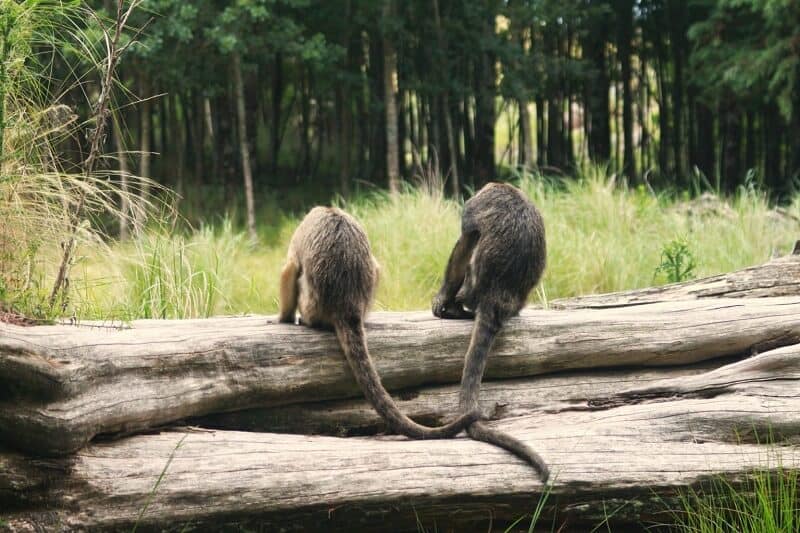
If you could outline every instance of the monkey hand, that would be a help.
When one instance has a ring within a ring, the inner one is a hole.
[[[289,314],[285,315],[280,315],[278,319],[279,323],[295,324],[295,318],[293,314],[289,315]]]

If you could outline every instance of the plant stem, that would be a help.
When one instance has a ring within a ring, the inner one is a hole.
[[[134,0],[128,8],[124,10],[124,0],[118,0],[116,14],[113,27],[114,32],[112,37],[103,27],[106,49],[106,56],[102,73],[100,92],[94,111],[94,117],[95,128],[90,135],[90,148],[82,168],[84,176],[89,176],[95,171],[95,167],[101,151],[107,125],[107,119],[110,112],[109,106],[115,70],[122,54],[127,46],[120,48],[119,43],[124,29],[131,14],[139,2]],[[79,199],[70,219],[69,237],[63,246],[63,251],[61,261],[50,297],[49,303],[52,310],[60,292],[67,286],[68,271],[76,246],[76,236],[85,205],[86,193],[81,191]]]

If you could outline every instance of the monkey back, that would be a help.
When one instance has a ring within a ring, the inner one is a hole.
[[[462,232],[466,234],[477,233],[478,237],[470,264],[472,268],[471,276],[475,295],[492,294],[501,294],[514,301],[512,307],[522,307],[528,294],[540,279],[546,265],[546,245],[544,224],[540,213],[519,189],[508,184],[490,183],[482,188],[476,195],[466,202],[462,219]]]
[[[304,286],[316,296],[319,309],[324,315],[347,315],[364,316],[371,300],[377,281],[376,263],[372,255],[365,231],[353,217],[336,208],[316,207],[308,213],[296,230],[290,245],[290,253],[294,254],[301,269],[300,276],[301,299]]]

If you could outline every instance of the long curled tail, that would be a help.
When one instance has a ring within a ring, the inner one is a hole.
[[[459,404],[461,412],[474,412],[479,409],[478,401],[482,379],[484,373],[489,352],[496,336],[502,326],[504,319],[493,313],[479,309],[476,316],[469,347],[467,351],[462,377]],[[470,437],[477,440],[493,444],[507,450],[531,464],[545,483],[549,476],[549,470],[542,458],[531,448],[517,439],[497,430],[489,428],[484,422],[476,421],[467,430]]]
[[[336,321],[333,325],[350,367],[360,387],[368,401],[394,432],[416,439],[440,439],[453,437],[481,417],[478,409],[467,412],[448,424],[433,428],[416,423],[404,414],[400,410],[384,387],[371,359],[367,348],[363,322],[360,317]]]
[[[466,430],[472,439],[489,443],[497,446],[509,451],[518,457],[529,463],[537,472],[540,476],[543,482],[547,482],[550,475],[549,469],[540,455],[531,448],[519,440],[507,434],[488,427],[485,423],[479,421],[474,423]]]

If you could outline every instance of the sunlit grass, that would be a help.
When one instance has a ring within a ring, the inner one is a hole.
[[[597,169],[589,169],[580,180],[554,182],[529,175],[518,182],[542,212],[547,226],[548,264],[541,290],[533,293],[530,301],[540,304],[543,293],[550,299],[648,286],[666,282],[665,276],[656,274],[664,247],[677,239],[685,241],[696,263],[696,276],[711,275],[763,262],[777,254],[788,253],[797,236],[800,203],[796,202],[779,216],[760,193],[747,190],[728,200],[677,201],[667,195],[655,195],[642,188],[628,188]],[[181,317],[244,313],[275,313],[278,303],[278,279],[290,237],[299,219],[281,215],[278,225],[261,228],[262,244],[252,248],[228,220],[187,234],[153,230],[131,244],[114,245],[107,259],[88,259],[73,277],[84,272],[80,312],[85,316],[109,318],[125,309],[125,316]],[[437,290],[450,250],[459,233],[460,204],[437,193],[410,188],[395,198],[380,194],[367,195],[341,205],[363,222],[381,267],[381,277],[375,310],[427,309],[432,295]]]

